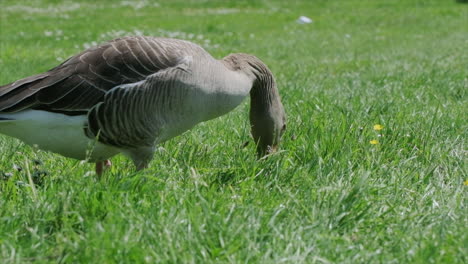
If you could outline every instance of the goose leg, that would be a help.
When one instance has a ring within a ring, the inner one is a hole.
[[[112,166],[112,164],[110,160],[104,160],[106,161],[102,161],[96,162],[96,169],[95,167],[96,173],[99,177],[100,176],[104,173],[103,172]]]
[[[152,147],[142,147],[130,150],[124,154],[130,157],[132,160],[135,166],[137,171],[139,171],[148,168],[149,164],[153,157],[155,149],[154,146]]]
[[[136,166],[136,170],[138,171],[143,170],[147,168],[148,168],[149,163],[142,163],[144,162],[141,163]]]

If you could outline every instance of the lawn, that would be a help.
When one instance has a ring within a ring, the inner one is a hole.
[[[212,0],[116,1],[0,0],[0,85],[53,68],[70,56],[86,48],[120,36],[139,34],[187,39],[199,44],[218,59],[235,52],[254,53],[267,64],[275,75],[288,117],[288,127],[279,152],[263,160],[256,160],[254,143],[243,147],[244,142],[251,141],[248,118],[249,99],[229,115],[199,125],[192,130],[160,146],[148,170],[136,172],[131,161],[121,155],[113,158],[114,167],[101,180],[95,177],[92,165],[29,147],[17,140],[0,135],[0,259],[2,263],[375,263],[468,263],[467,113],[468,69],[468,4],[450,0],[392,0],[216,1]],[[295,22],[302,15],[311,18],[313,23],[303,24]]]

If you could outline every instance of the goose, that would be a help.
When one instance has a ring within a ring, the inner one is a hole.
[[[158,144],[175,137],[190,129],[199,123],[213,119],[229,112],[239,105],[248,94],[251,99],[250,114],[251,134],[255,142],[258,156],[262,157],[275,151],[286,128],[286,116],[273,75],[267,66],[255,56],[241,53],[231,54],[220,60],[214,58],[199,45],[185,40],[144,36],[129,36],[115,39],[85,50],[46,72],[18,80],[0,87],[0,133],[20,140],[29,145],[67,157],[96,163],[96,174],[101,175],[104,169],[111,165],[109,159],[116,154],[122,153],[131,159],[137,170],[147,168]]]

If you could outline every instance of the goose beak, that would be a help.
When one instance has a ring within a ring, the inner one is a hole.
[[[267,154],[271,154],[276,153],[278,149],[278,145],[276,144],[277,145],[268,146]]]
[[[267,146],[266,149],[264,149],[258,148],[257,150],[258,158],[261,159],[267,157],[269,155],[276,153],[278,149],[278,145],[277,144],[275,145]]]

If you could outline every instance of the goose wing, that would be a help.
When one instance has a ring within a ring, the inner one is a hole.
[[[198,47],[188,42],[171,39],[157,38],[139,36],[119,38],[86,50],[70,58],[58,66],[44,73],[22,79],[0,87],[0,112],[15,112],[25,109],[33,109],[57,112],[73,115],[86,114],[90,109],[103,100],[106,93],[114,87],[124,84],[136,83],[145,79],[152,74],[177,65],[184,56],[185,51]]]
[[[134,161],[137,167],[145,166],[151,159],[154,151],[153,147],[156,140],[161,135],[168,124],[167,116],[180,116],[188,113],[179,107],[187,105],[185,100],[190,100],[195,90],[190,69],[188,64],[182,63],[177,66],[162,70],[137,83],[123,85],[116,87],[105,94],[103,101],[94,106],[88,114],[88,121],[85,127],[85,133],[90,138],[96,138],[99,142],[117,147],[124,150]]]

